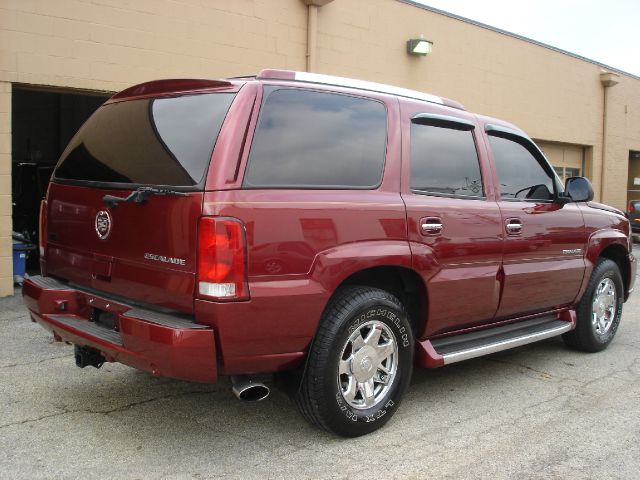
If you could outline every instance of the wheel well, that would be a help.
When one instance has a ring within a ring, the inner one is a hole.
[[[630,267],[627,256],[627,251],[621,244],[612,244],[607,247],[600,253],[599,257],[609,259],[615,262],[618,266],[623,280],[625,301],[627,300],[627,295],[630,279]]]
[[[397,297],[405,305],[415,338],[421,333],[426,320],[427,302],[427,296],[424,283],[419,275],[414,271],[405,267],[391,266],[378,266],[356,272],[344,280],[338,288],[345,285],[359,285],[372,287],[387,291]]]

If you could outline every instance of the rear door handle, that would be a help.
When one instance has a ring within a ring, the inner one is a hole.
[[[513,235],[517,235],[521,233],[522,231],[523,225],[521,220],[517,218],[511,218],[506,221],[506,229],[508,234]]]
[[[420,220],[420,226],[422,235],[429,235],[438,234],[442,232],[443,228],[443,224],[440,218],[436,217],[425,217]]]

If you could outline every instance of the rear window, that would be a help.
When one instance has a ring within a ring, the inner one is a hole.
[[[235,94],[229,93],[217,93],[163,98],[133,100],[109,104],[102,107],[87,121],[63,153],[55,172],[55,179],[108,183],[192,186],[199,184],[204,176],[221,126]]]
[[[279,89],[269,93],[263,105],[244,180],[244,188],[314,188],[318,189],[363,188],[376,188],[381,180],[386,149],[386,107],[380,102],[359,97],[298,89]]]

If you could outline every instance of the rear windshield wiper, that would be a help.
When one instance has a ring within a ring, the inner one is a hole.
[[[121,197],[110,195],[105,195],[102,199],[106,206],[110,208],[114,208],[121,202],[125,202],[144,203],[150,195],[164,195],[187,196],[187,193],[168,189],[149,187],[139,187],[129,195],[126,197]]]

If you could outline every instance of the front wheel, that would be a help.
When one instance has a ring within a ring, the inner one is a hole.
[[[412,371],[414,344],[412,331],[403,306],[397,298],[383,290],[367,287],[347,287],[337,292],[324,313],[310,351],[307,365],[295,401],[302,414],[313,424],[340,435],[352,437],[363,435],[379,428],[387,422],[397,409],[409,383]]]
[[[623,284],[619,269],[616,263],[611,260],[603,258],[599,260],[595,267],[583,296],[576,309],[577,317],[577,324],[576,329],[563,335],[565,343],[574,348],[588,352],[597,352],[605,349],[612,341],[618,328],[621,317],[623,304]]]

